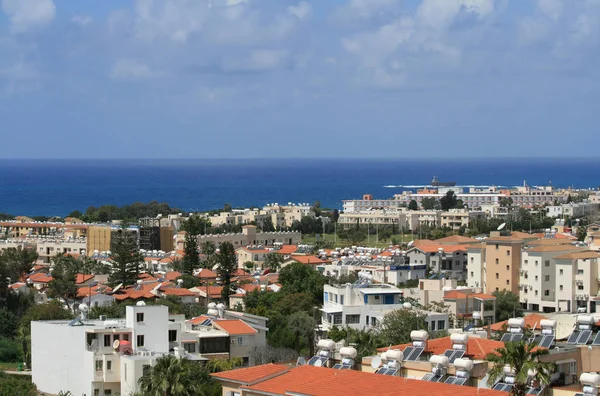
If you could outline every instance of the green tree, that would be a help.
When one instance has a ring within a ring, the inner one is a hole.
[[[18,318],[11,312],[5,308],[0,308],[0,337],[7,338],[12,338],[16,335],[18,327]]]
[[[344,230],[339,233],[340,238],[346,241],[351,245],[358,245],[364,241],[367,237],[366,233],[360,229],[354,228],[352,229]]]
[[[216,245],[211,241],[205,241],[200,245],[202,253],[206,255],[208,265],[209,267],[212,262],[212,258],[216,251]]]
[[[21,396],[37,396],[38,393],[34,384],[32,384],[30,378],[20,378],[23,376],[18,376],[10,375],[0,372],[0,395]]]
[[[0,251],[0,299],[5,302],[8,297],[8,283],[15,282],[25,273],[29,273],[38,256],[35,250],[26,248],[24,249],[20,247],[14,248],[8,248]]]
[[[418,210],[418,205],[417,201],[413,199],[414,200],[411,200],[408,206],[408,210],[414,211]]]
[[[334,223],[337,223],[339,219],[340,214],[338,209],[334,209],[332,213],[332,219]]]
[[[211,227],[211,223],[209,219],[203,216],[191,215],[186,221],[181,224],[181,230],[186,232],[192,236],[203,235],[207,233]]]
[[[185,359],[180,359],[172,355],[165,355],[158,358],[155,365],[138,380],[140,391],[143,396],[192,396],[201,394],[203,383],[208,383],[210,380],[207,374],[203,375],[199,378],[196,376],[199,371],[193,366],[198,364]]]
[[[314,329],[316,325],[314,318],[303,311],[299,311],[292,314],[288,317],[288,327],[291,333],[294,334],[295,344],[295,349],[298,354],[300,354],[300,340],[303,336],[306,339],[310,349],[310,354],[313,355],[314,343]]]
[[[435,198],[431,197],[426,197],[428,198],[423,198],[421,202],[421,205],[424,210],[430,210],[435,209],[438,204],[439,204],[437,200]]]
[[[315,301],[323,302],[323,287],[327,280],[322,274],[305,264],[295,262],[281,269],[278,280],[282,285],[282,290],[286,293],[306,293],[312,296]]]
[[[251,261],[246,261],[245,263],[244,261],[244,266],[248,272],[249,272],[253,271],[255,267],[255,263]]]
[[[493,367],[488,372],[488,385],[492,386],[504,377],[505,373],[505,366],[509,366],[512,369],[515,376],[515,380],[511,395],[518,396],[525,396],[532,382],[538,382],[540,386],[547,386],[551,380],[551,375],[555,370],[555,364],[551,362],[541,362],[540,357],[550,353],[547,349],[543,348],[535,349],[537,345],[523,340],[518,342],[510,342],[506,343],[504,348],[499,348],[487,356],[486,360],[492,363]],[[535,373],[534,379],[530,378],[530,373]]]
[[[284,259],[283,255],[273,252],[274,253],[270,253],[265,257],[264,266],[272,272],[278,272],[280,269],[284,261]]]
[[[511,207],[513,204],[513,199],[510,197],[504,197],[500,199],[500,206],[503,207]]]
[[[201,283],[199,278],[195,276],[187,274],[184,274],[178,278],[183,280],[183,281],[181,285],[182,288],[189,289],[200,285]]]
[[[215,258],[217,265],[217,273],[220,278],[223,285],[222,294],[222,298],[225,303],[228,303],[230,294],[233,294],[232,285],[232,278],[237,268],[237,260],[234,246],[229,242],[222,242],[219,247],[219,253],[216,254]]]
[[[137,280],[140,272],[140,267],[144,261],[143,257],[139,252],[136,241],[132,238],[122,234],[117,237],[112,252],[113,272],[110,273],[109,278],[109,284],[115,286],[119,284],[128,285],[134,284]]]
[[[261,228],[263,232],[273,232],[275,231],[275,227],[272,220],[271,216],[268,216],[262,221]]]
[[[71,307],[69,301],[74,300],[77,295],[78,288],[76,284],[76,278],[80,268],[80,263],[77,259],[70,255],[62,255],[60,254],[53,257],[53,264],[51,273],[53,280],[48,283],[48,293],[50,297],[57,298],[62,298],[69,307]]]
[[[327,334],[327,338],[328,338],[336,342],[338,342],[347,338],[348,334],[348,332],[346,328],[342,327],[338,327],[334,325],[335,326],[331,327]]]
[[[383,320],[379,323],[377,327],[380,335],[387,345],[395,345],[409,343],[411,342],[410,333],[414,330],[427,330],[427,324],[425,320],[426,314],[422,314],[418,311],[401,309],[390,312],[384,316]]]
[[[189,233],[185,234],[184,251],[184,256],[182,260],[182,264],[184,273],[188,275],[193,275],[194,271],[195,270],[201,267],[199,254],[198,247],[198,242],[196,236]]]
[[[442,210],[447,211],[456,207],[457,203],[457,197],[453,190],[449,190],[451,191],[447,191],[446,195],[440,199],[440,203]]]
[[[218,372],[229,371],[241,366],[243,362],[241,358],[233,358],[231,359],[216,359],[212,360],[207,363],[207,369],[212,373]]]
[[[501,290],[499,291],[495,291],[491,294],[496,297],[496,309],[495,313],[497,321],[501,321],[506,320],[513,317],[521,317],[523,313],[520,303],[518,295],[507,290]]]

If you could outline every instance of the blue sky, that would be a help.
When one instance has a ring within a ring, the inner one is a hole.
[[[0,0],[0,158],[346,157],[412,157],[597,156],[600,130],[600,0],[118,0]]]

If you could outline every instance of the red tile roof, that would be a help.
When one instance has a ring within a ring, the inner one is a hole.
[[[274,395],[299,394],[316,396],[347,395],[381,395],[386,396],[432,394],[439,396],[455,396],[459,394],[465,396],[505,396],[507,393],[471,387],[430,382],[394,376],[376,376],[375,374],[353,370],[336,370],[327,368],[304,365],[279,372],[275,371],[270,379],[255,379],[256,384],[244,385],[240,389],[246,389],[252,392]],[[227,381],[237,377],[237,370],[226,373],[230,378],[214,377]]]
[[[48,283],[53,280],[53,277],[45,273],[35,273],[29,276],[29,280],[35,283]]]
[[[478,360],[484,360],[487,355],[493,352],[498,348],[504,348],[505,346],[504,342],[474,337],[468,337],[466,356]],[[425,353],[436,354],[443,354],[448,349],[452,349],[451,337],[444,337],[442,338],[428,340],[426,350],[425,348]],[[402,350],[413,345],[411,344],[403,344],[390,347],[379,348],[377,352],[384,352],[390,349],[398,349]]]
[[[86,282],[94,278],[94,275],[88,274],[77,274],[76,277],[75,283],[77,284],[81,284]]]
[[[88,297],[90,294],[90,289],[91,291],[91,296],[96,295],[102,293],[102,294],[106,294],[112,292],[112,288],[109,287],[105,285],[99,284],[97,285],[92,287],[86,286],[84,285],[79,287],[77,291],[77,298],[81,298]]]
[[[451,236],[446,237],[438,239],[437,239],[433,242],[442,243],[447,243],[466,244],[476,243],[480,242],[476,239],[468,237],[457,235],[453,235]]]
[[[201,323],[208,319],[210,319],[210,317],[203,315],[198,317],[193,318],[188,321],[190,323],[196,325]]]
[[[323,260],[315,256],[311,255],[292,255],[290,258],[303,264],[315,265],[320,264],[325,264],[329,262],[324,260]]]
[[[264,379],[272,378],[273,376],[287,372],[290,369],[284,365],[268,364],[256,366],[211,374],[215,378],[226,381],[240,383],[248,385]]]
[[[528,315],[524,316],[525,322],[525,327],[532,328],[540,329],[540,320],[549,319],[545,316],[533,313]],[[508,320],[495,323],[490,326],[491,331],[502,331],[504,325],[508,325]]]
[[[497,298],[492,295],[481,293],[470,293],[468,294],[464,292],[457,290],[453,290],[445,293],[444,295],[444,299],[467,299],[467,295],[469,299],[470,299],[493,300]]]
[[[184,288],[174,288],[173,287],[169,288],[161,289],[161,292],[166,295],[172,295],[181,297],[185,297],[189,296],[192,297],[196,296],[196,294],[189,290]]]
[[[205,268],[204,268],[202,269],[201,269],[197,276],[198,278],[203,279],[215,279],[217,278],[217,274],[213,271],[209,269]]]
[[[231,335],[243,335],[254,334],[258,332],[256,330],[241,320],[221,320],[213,321],[213,324],[217,327]]]
[[[182,276],[182,275],[180,272],[176,271],[169,271],[171,272],[166,272],[165,277],[165,279],[169,281],[173,281]]]

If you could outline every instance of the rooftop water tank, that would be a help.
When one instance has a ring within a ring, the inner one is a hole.
[[[449,359],[447,356],[443,355],[433,355],[430,359],[430,363],[445,367],[448,367],[449,363]]]
[[[413,341],[423,341],[427,340],[429,336],[427,332],[428,331],[420,330],[413,330],[415,331],[411,331],[410,336]]]
[[[386,360],[391,360],[402,361],[404,357],[403,354],[404,353],[400,350],[389,350],[385,352],[384,356]]]
[[[357,355],[357,352],[355,348],[351,347],[342,347],[339,352],[341,356],[348,357],[355,359]]]
[[[460,358],[456,359],[455,359],[453,364],[457,367],[456,368],[467,372],[471,372],[473,369],[474,365],[473,361],[469,359]]]

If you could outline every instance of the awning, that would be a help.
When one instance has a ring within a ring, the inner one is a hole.
[[[326,313],[341,313],[342,311],[342,309],[341,308],[323,307],[324,308],[320,308],[320,310]]]
[[[183,340],[180,342],[185,343],[195,343],[199,341],[197,340]]]

